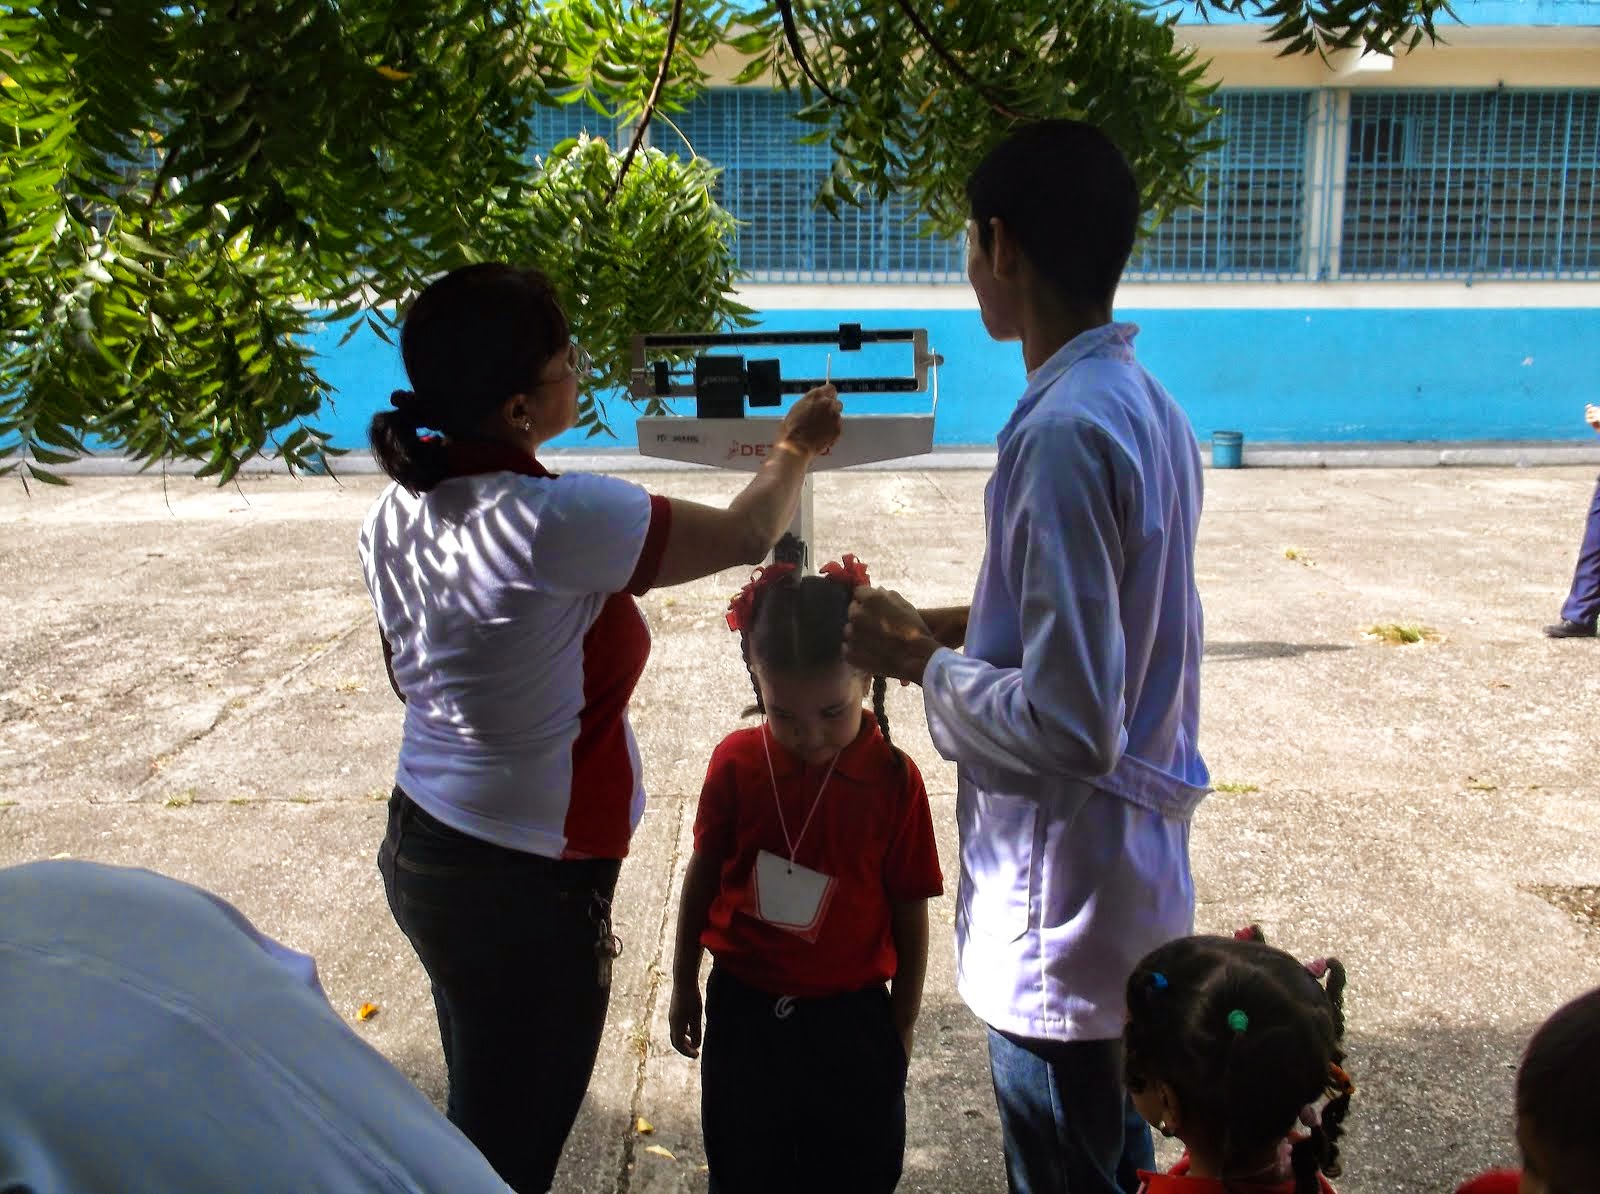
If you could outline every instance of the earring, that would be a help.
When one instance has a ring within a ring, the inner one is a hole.
[[[1164,1119],[1157,1124],[1157,1131],[1164,1137],[1170,1139],[1174,1137],[1174,1132],[1168,1126]]]
[[[525,433],[531,431],[531,424],[530,420],[524,419],[521,425],[521,428]]]

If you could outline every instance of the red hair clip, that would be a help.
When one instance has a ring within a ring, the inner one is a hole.
[[[775,563],[754,570],[751,579],[730,601],[726,617],[728,628],[733,631],[743,632],[748,629],[753,618],[756,597],[764,589],[771,586],[796,571],[796,565],[789,563]]]
[[[820,570],[821,575],[845,584],[853,591],[856,587],[870,586],[871,582],[867,567],[859,558],[852,554],[845,554],[839,562],[831,561],[823,565]]]

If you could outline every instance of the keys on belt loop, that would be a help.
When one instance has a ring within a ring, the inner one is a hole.
[[[591,920],[595,924],[597,936],[594,948],[597,964],[597,981],[600,988],[609,988],[612,983],[613,961],[622,954],[623,947],[622,942],[612,931],[610,899],[595,890],[592,894],[589,912]]]

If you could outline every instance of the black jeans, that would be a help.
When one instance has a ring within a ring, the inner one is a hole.
[[[702,1121],[712,1194],[888,1194],[901,1177],[905,1143],[907,1058],[891,1017],[888,993],[882,986],[820,999],[781,998],[753,989],[714,966],[708,981],[702,1061]]]
[[[447,1114],[513,1188],[523,1194],[548,1191],[592,1073],[606,1017],[610,992],[610,962],[619,948],[611,932],[610,906],[621,863],[616,860],[552,860],[493,845],[441,824],[396,788],[390,800],[388,828],[378,859],[390,908],[431,980],[449,1082]]]

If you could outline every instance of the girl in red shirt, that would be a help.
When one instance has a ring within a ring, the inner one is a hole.
[[[1337,1142],[1354,1087],[1342,1067],[1344,970],[1337,960],[1325,959],[1306,965],[1267,944],[1254,926],[1233,937],[1189,937],[1170,942],[1144,957],[1128,981],[1124,1038],[1126,1083],[1139,1112],[1165,1136],[1181,1138],[1187,1153],[1168,1174],[1141,1173],[1143,1194],[1333,1194],[1326,1177],[1339,1175]]]
[[[842,662],[844,629],[854,588],[869,583],[865,568],[851,555],[803,578],[780,544],[779,562],[761,570],[729,606],[728,625],[737,631],[765,724],[731,733],[714,751],[700,799],[681,900],[669,1021],[673,1047],[690,1058],[700,1056],[703,1018],[702,1126],[714,1194],[814,1190],[891,1191],[900,1179],[905,1141],[905,1080],[926,969],[928,899],[943,892],[927,797],[916,766],[889,742],[883,682]],[[707,948],[715,959],[702,1005],[698,973]],[[871,684],[873,710],[862,708]]]

